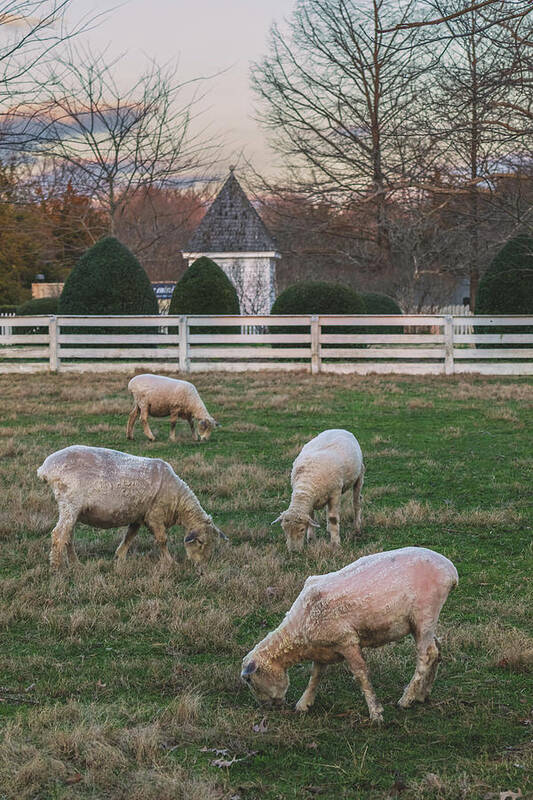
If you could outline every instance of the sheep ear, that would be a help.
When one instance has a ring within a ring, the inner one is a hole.
[[[245,678],[246,679],[247,678],[252,674],[256,672],[258,668],[256,662],[252,660],[244,668],[241,672],[241,677]]]
[[[229,542],[230,541],[228,536],[216,526],[214,526],[215,530],[219,537],[225,541],[225,542]]]
[[[184,543],[191,543],[197,540],[198,536],[198,532],[193,530],[194,531],[191,531],[186,535],[184,539]]]
[[[309,516],[308,515],[307,520],[308,524],[315,528],[320,528],[320,525],[313,519]]]
[[[276,523],[281,522],[283,515],[283,511],[272,523],[271,521],[271,526],[275,525]]]

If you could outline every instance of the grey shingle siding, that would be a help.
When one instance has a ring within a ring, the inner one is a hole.
[[[249,201],[234,175],[232,172],[184,249],[185,252],[198,253],[249,252],[271,252],[277,249],[276,242]]]

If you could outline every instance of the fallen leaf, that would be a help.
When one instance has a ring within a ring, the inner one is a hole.
[[[76,773],[76,774],[72,776],[65,779],[64,783],[68,785],[71,785],[79,783],[82,779],[82,775],[80,773]]]
[[[209,763],[213,766],[220,768],[228,768],[238,761],[242,761],[244,759],[237,759],[234,755],[231,760],[223,759],[221,758],[213,760]]]
[[[252,730],[257,733],[265,733],[268,729],[268,722],[266,717],[263,717],[259,723],[252,726]]]
[[[101,680],[99,679],[96,684],[97,688],[104,688],[108,685],[105,683],[101,682]]]
[[[499,800],[516,800],[523,797],[522,793],[519,788],[517,793],[509,790],[500,792]]]
[[[431,788],[438,790],[444,789],[444,784],[439,776],[434,773],[427,773],[424,778],[426,784]]]
[[[209,752],[214,753],[218,756],[223,755],[227,755],[229,751],[227,750],[229,749],[221,748],[223,749],[215,748],[208,748],[207,746],[203,746],[205,747],[200,748],[200,752]]]
[[[405,790],[407,786],[403,777],[400,773],[396,772],[394,776],[395,780],[391,788],[391,795],[392,797],[396,796]]]
[[[308,749],[316,750],[318,749],[318,745],[317,742],[313,741],[306,745]]]
[[[231,767],[234,763],[241,762],[252,756],[256,755],[258,751],[248,751],[242,758],[238,758],[234,755],[231,760],[220,758],[214,760],[210,762],[211,765],[220,768],[227,768]]]

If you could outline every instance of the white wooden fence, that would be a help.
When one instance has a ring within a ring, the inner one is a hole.
[[[533,316],[472,317],[468,315],[337,316],[331,315],[233,317],[193,316],[79,317],[59,316],[12,317],[0,336],[0,372],[38,372],[123,371],[173,369],[182,373],[205,371],[284,370],[304,370],[314,373],[383,373],[428,374],[478,373],[498,375],[533,375]]]

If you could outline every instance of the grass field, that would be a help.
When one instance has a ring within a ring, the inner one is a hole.
[[[533,383],[525,379],[267,376],[195,376],[208,408],[223,425],[205,446],[192,443],[188,426],[179,424],[177,444],[168,443],[168,420],[152,420],[158,440],[150,445],[138,424],[134,443],[124,439],[130,403],[126,376],[0,376],[1,587],[0,592],[0,799],[7,800],[111,798],[119,800],[239,800],[287,798],[461,798],[491,800],[507,790],[526,798],[533,789],[533,697],[531,460]],[[371,726],[361,694],[343,665],[328,670],[309,715],[297,715],[292,709],[307,680],[309,664],[293,668],[286,710],[263,711],[239,680],[240,660],[283,617],[308,575],[334,570],[369,552],[420,544],[440,551],[454,561],[461,580],[440,614],[443,660],[430,702],[402,712],[395,705],[415,666],[411,639],[367,653],[374,687],[385,708],[385,725]],[[82,566],[54,577],[49,574],[47,555],[57,508],[47,487],[34,474],[48,453],[72,443],[106,446],[167,459],[232,540],[220,548],[201,576],[184,558],[181,530],[172,530],[170,549],[177,562],[170,568],[159,567],[156,544],[142,531],[122,572],[114,571],[112,557],[121,533],[77,526],[77,548]],[[328,426],[352,429],[362,445],[367,470],[363,499],[363,535],[354,542],[348,499],[343,502],[340,551],[331,551],[324,532],[303,554],[288,556],[280,528],[269,523],[288,505],[290,464],[304,442]]]

